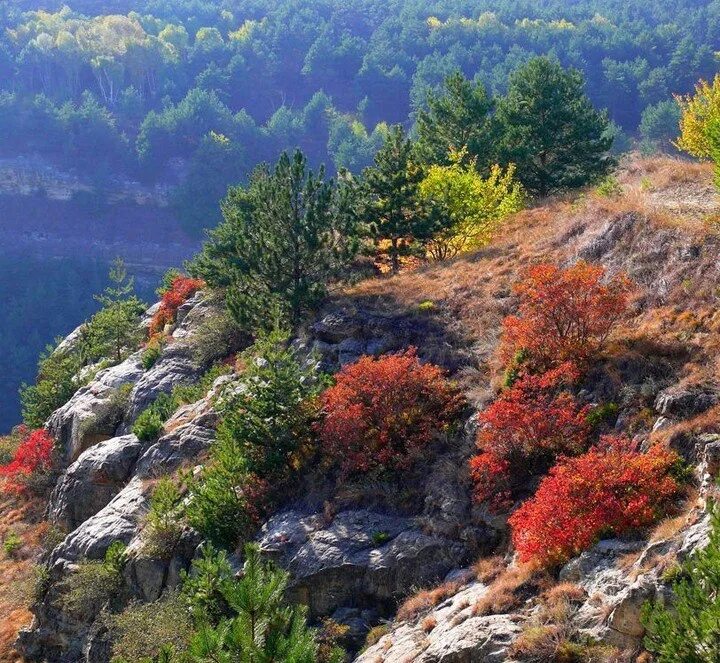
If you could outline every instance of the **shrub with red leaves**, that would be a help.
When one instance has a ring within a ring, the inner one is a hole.
[[[0,475],[7,479],[4,486],[6,491],[18,494],[25,493],[30,482],[35,475],[46,472],[51,468],[52,456],[54,441],[48,432],[44,429],[38,429],[30,432],[25,429],[22,432],[23,438],[12,459],[9,463],[0,467]]]
[[[589,406],[581,407],[565,388],[579,379],[579,373],[571,363],[566,363],[541,375],[525,375],[508,388],[487,408],[478,416],[481,426],[477,439],[477,446],[481,453],[472,458],[470,463],[475,499],[479,501],[491,500],[495,506],[501,506],[509,497],[513,484],[547,469],[558,454],[578,454],[587,448],[590,427],[587,421]]]
[[[629,530],[649,525],[660,516],[679,488],[670,471],[678,459],[674,452],[659,445],[652,446],[646,454],[639,451],[636,445],[624,437],[607,436],[585,454],[575,458],[563,458],[550,472],[540,485],[535,496],[523,504],[509,519],[513,543],[522,562],[535,561],[547,566],[560,564],[589,547],[602,535],[617,535]]]
[[[375,358],[366,356],[345,367],[338,373],[335,385],[324,392],[321,398],[324,416],[317,428],[321,442],[326,452],[340,463],[344,474],[404,469],[412,465],[438,433],[449,428],[464,406],[464,400],[455,386],[447,380],[442,369],[434,365],[421,363],[417,357],[415,348],[402,353]]]
[[[601,348],[613,327],[625,312],[631,289],[629,280],[623,274],[607,280],[604,268],[581,261],[566,270],[552,264],[540,264],[530,268],[514,289],[520,300],[518,315],[505,317],[501,353],[504,361],[508,366],[519,353],[528,353],[531,364],[537,369],[543,370],[567,361],[584,362],[596,354]]]
[[[172,323],[175,319],[178,308],[184,303],[196,292],[206,286],[202,279],[197,279],[179,275],[173,279],[170,286],[162,296],[161,302],[160,306],[152,318],[150,325],[150,335],[160,333],[168,323]]]

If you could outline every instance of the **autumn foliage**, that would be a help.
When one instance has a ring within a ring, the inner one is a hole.
[[[513,542],[521,561],[535,561],[548,566],[559,564],[586,549],[602,535],[617,535],[628,530],[649,525],[655,520],[678,490],[678,485],[669,472],[678,459],[675,453],[659,445],[652,446],[646,453],[641,452],[634,443],[625,437],[607,436],[585,454],[574,458],[563,458],[541,483],[534,497],[523,504],[509,519]]]
[[[569,362],[541,375],[525,375],[519,379],[479,415],[480,428],[477,439],[477,446],[481,453],[472,458],[470,464],[475,490],[475,500],[482,501],[490,499],[498,506],[508,497],[513,482],[546,470],[558,454],[579,454],[587,448],[590,427],[587,422],[588,406],[581,407],[566,389],[578,379],[579,374],[576,368]]]
[[[0,466],[0,476],[7,478],[3,488],[8,492],[22,494],[26,492],[29,480],[36,474],[48,471],[51,465],[53,446],[53,439],[45,429],[38,429],[31,432],[23,428],[20,432],[21,441],[11,461],[5,465]]]
[[[580,261],[570,268],[564,269],[552,264],[540,264],[530,268],[514,289],[520,300],[518,315],[506,317],[503,323],[504,330],[501,351],[502,358],[508,366],[520,352],[527,353],[535,369],[546,369],[567,361],[583,362],[595,355],[601,348],[613,327],[626,310],[630,291],[630,282],[622,275],[607,280],[604,268]]]
[[[324,416],[317,428],[321,442],[326,452],[339,462],[344,474],[401,469],[405,469],[413,463],[438,433],[448,428],[460,412],[464,403],[460,393],[437,366],[420,362],[414,349],[405,352],[377,358],[366,356],[343,368],[337,376],[336,383],[321,396]]]
[[[205,286],[204,280],[192,278],[186,276],[178,275],[172,281],[169,288],[163,293],[160,306],[152,318],[150,325],[150,334],[153,335],[162,332],[166,325],[174,321],[178,308],[184,303],[196,292]]]

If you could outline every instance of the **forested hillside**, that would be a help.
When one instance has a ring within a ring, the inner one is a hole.
[[[695,80],[711,77],[717,68],[714,53],[720,40],[720,4],[696,0],[664,0],[650,4],[600,0],[521,2],[326,0],[231,0],[20,1],[0,5],[0,220],[10,233],[0,260],[11,271],[30,269],[39,279],[28,288],[37,293],[50,283],[67,284],[61,265],[82,274],[76,298],[92,307],[93,280],[115,254],[123,255],[144,283],[197,249],[202,233],[220,220],[219,201],[229,185],[244,181],[258,162],[274,162],[282,150],[301,147],[312,165],[325,163],[330,173],[344,167],[357,174],[370,163],[395,122],[412,131],[445,78],[457,70],[482,85],[481,102],[490,111],[493,97],[506,93],[510,74],[536,54],[549,54],[584,73],[586,91],[596,108],[608,108],[616,153],[638,143],[645,152],[673,150],[668,140],[676,134],[678,111],[671,94],[689,92]],[[89,309],[67,306],[52,331],[21,312],[37,310],[32,299],[17,295],[18,308],[8,302],[0,334],[4,339],[26,338],[24,346],[10,348],[0,361],[7,383],[0,423],[6,428],[18,413],[13,384],[32,377],[32,359],[59,329],[70,330]],[[144,205],[117,204],[116,194],[131,188]],[[77,260],[78,253],[90,253],[101,263],[91,268]],[[148,256],[128,235],[157,246]],[[499,162],[516,155],[485,152],[484,156]],[[9,239],[19,229],[21,244]]]

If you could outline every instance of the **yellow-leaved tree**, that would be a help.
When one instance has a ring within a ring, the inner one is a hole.
[[[448,259],[462,253],[479,247],[487,243],[501,220],[524,207],[525,195],[521,185],[515,178],[515,166],[511,164],[504,170],[498,165],[492,166],[488,178],[483,178],[477,171],[474,162],[467,163],[465,149],[451,152],[451,165],[432,165],[419,187],[420,195],[443,216],[442,230],[436,233],[427,245],[428,252],[432,258],[439,260]]]
[[[675,96],[681,108],[680,135],[676,143],[678,148],[699,159],[715,161],[714,154],[719,149],[716,138],[720,119],[720,75],[717,75],[711,84],[703,80],[697,84],[693,95],[681,96]]]

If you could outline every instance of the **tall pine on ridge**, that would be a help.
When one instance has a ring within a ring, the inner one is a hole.
[[[579,71],[572,69],[564,70],[558,62],[547,57],[536,57],[512,75],[507,95],[498,102],[497,119],[502,136],[499,153],[501,164],[516,163],[518,176],[526,189],[533,193],[544,195],[587,184],[608,173],[615,162],[608,153],[613,140],[609,130],[609,122],[605,113],[595,110],[584,92],[584,78]]]
[[[445,165],[451,165],[451,151],[457,154],[464,153],[468,162],[474,162],[480,171],[484,172],[491,163],[494,138],[493,124],[491,116],[494,106],[494,101],[481,83],[474,83],[466,79],[458,70],[445,79],[443,93],[439,95],[431,93],[427,99],[428,110],[421,110],[418,115],[416,128],[418,137],[416,147],[418,155],[424,162]]]
[[[309,169],[303,153],[298,150],[292,157],[284,152],[273,169],[264,164],[256,169],[247,188],[232,187],[221,206],[224,221],[209,234],[209,240],[190,268],[191,273],[204,279],[210,285],[224,290],[228,307],[236,321],[248,330],[272,327],[276,311],[294,327],[304,313],[318,303],[326,293],[328,284],[352,258],[356,249],[354,230],[356,218],[355,184],[349,175],[341,173],[337,180],[326,180],[323,166],[316,173]]]
[[[365,189],[368,196],[367,207],[367,216],[372,234],[376,240],[383,240],[389,242],[388,252],[393,272],[398,272],[401,255],[406,255],[410,251],[413,241],[426,239],[431,235],[433,216],[425,207],[419,192],[419,187],[424,177],[423,169],[413,161],[413,147],[401,125],[392,127],[385,143],[375,156],[375,165],[364,170]]]

